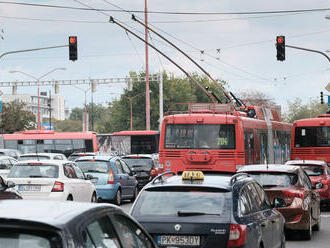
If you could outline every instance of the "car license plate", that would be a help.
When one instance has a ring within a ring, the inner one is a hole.
[[[159,245],[172,245],[189,246],[199,246],[200,244],[200,236],[177,236],[161,235],[163,236],[158,236],[158,240],[157,240]]]
[[[39,191],[41,190],[41,186],[39,185],[19,185],[18,188],[19,191]]]

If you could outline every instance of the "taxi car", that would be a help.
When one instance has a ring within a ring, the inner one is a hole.
[[[183,173],[181,177],[171,172],[164,172],[143,188],[133,205],[130,214],[146,228],[160,247],[166,248],[175,247],[201,247],[205,248],[224,247],[285,247],[284,218],[278,211],[272,208],[265,193],[260,185],[246,174],[241,173],[233,176],[225,175],[205,175],[201,172],[192,171]]]
[[[321,201],[321,205],[330,208],[330,170],[326,162],[325,161],[313,160],[291,160],[284,163],[287,165],[294,165],[302,167],[309,177],[312,183],[312,185],[316,190],[319,193]]]
[[[81,170],[70,161],[52,160],[42,160],[40,161],[21,161],[14,165],[8,175],[8,180],[12,181],[16,184],[15,189],[18,190],[24,199],[29,199],[34,200],[38,199],[49,200],[64,201],[68,200],[72,201],[93,202],[97,202],[97,195],[95,187],[91,181],[94,178],[85,176]]]
[[[22,247],[65,248],[98,247],[121,248],[156,248],[156,245],[150,236],[143,227],[126,214],[119,208],[113,205],[70,202],[60,202],[56,203],[48,201],[25,201],[5,200],[0,203],[0,246],[8,248],[15,247]]]
[[[319,195],[312,187],[311,181],[302,168],[298,166],[282,165],[262,165],[252,165],[241,167],[238,171],[247,173],[262,185],[270,201],[284,217],[286,221],[285,227],[287,231],[295,230],[300,232],[302,239],[310,240],[312,235],[312,230],[318,231],[320,228],[321,215],[320,217],[320,199]]]

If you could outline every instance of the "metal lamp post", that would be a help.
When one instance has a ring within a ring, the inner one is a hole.
[[[53,69],[39,77],[36,77],[27,73],[21,71],[13,70],[8,72],[13,73],[20,73],[24,75],[34,79],[35,80],[36,80],[38,87],[38,92],[37,94],[38,102],[37,121],[37,129],[39,130],[41,129],[40,120],[40,96],[39,83],[41,79],[54,72],[54,71],[61,70],[66,70],[66,68],[55,68]]]
[[[82,131],[88,131],[87,128],[87,93],[90,89],[91,91],[91,87],[85,90],[77,86],[73,85],[76,88],[84,92],[84,98],[85,96],[84,105],[84,128],[83,128],[84,130]]]

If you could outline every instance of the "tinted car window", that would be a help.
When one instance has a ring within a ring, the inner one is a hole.
[[[261,186],[255,183],[253,184],[255,188],[258,193],[259,197],[260,197],[261,201],[260,209],[265,209],[270,208],[270,203],[268,198],[265,192]]]
[[[148,189],[142,192],[137,202],[133,212],[133,216],[152,216],[156,215],[167,216],[178,216],[180,213],[199,212],[207,214],[222,215],[222,216],[229,215],[230,211],[229,212],[231,199],[231,193],[224,190],[215,190],[211,188],[183,187],[178,188],[166,187],[156,188]]]
[[[149,248],[154,247],[149,239],[137,225],[126,217],[119,215],[115,215],[113,219],[114,226],[118,229],[118,233],[122,241],[123,247],[128,248]]]
[[[64,166],[64,173],[66,177],[71,178],[77,178],[77,176],[72,166],[67,164],[65,165]]]
[[[251,207],[251,212],[257,212],[261,210],[262,210],[262,202],[260,197],[256,189],[252,183],[251,183],[246,186],[246,193],[249,194],[250,201]]]
[[[10,231],[11,230],[1,230],[0,228],[0,241],[1,247],[6,247],[25,248],[29,247],[40,248],[48,248],[62,246],[61,241],[58,237],[50,234],[41,236],[43,235],[32,233],[23,233],[22,230],[17,230],[19,231],[14,230]]]
[[[296,174],[290,173],[276,173],[258,172],[252,172],[254,173],[249,173],[253,179],[254,179],[260,183],[263,187],[272,186],[289,187],[287,186],[293,185],[297,183],[298,177]]]
[[[105,216],[93,222],[87,226],[86,230],[84,230],[82,237],[83,237],[84,247],[89,248],[96,248],[100,247],[113,248],[121,248],[120,243],[115,231],[114,230],[110,221],[108,217]]]
[[[122,167],[124,171],[124,173],[128,174],[132,173],[131,172],[127,165],[124,161],[121,161]]]
[[[19,159],[19,161],[23,161],[34,160],[48,160],[51,158],[48,156],[21,156]]]
[[[9,178],[39,178],[37,177],[44,178],[58,178],[59,175],[58,166],[52,165],[44,165],[46,164],[40,165],[39,165],[22,164],[13,166],[7,177]]]
[[[0,160],[0,169],[7,169],[7,170],[11,168],[12,166],[11,161],[10,163],[9,159],[4,159]]]
[[[252,208],[250,204],[250,199],[247,193],[245,188],[243,188],[240,192],[238,204],[239,204],[239,214],[242,216],[246,215],[252,212]]]
[[[119,160],[116,160],[115,163],[115,168],[116,174],[124,174],[124,171],[121,164]]]
[[[79,179],[85,179],[85,177],[83,173],[79,167],[74,166],[73,168],[74,168],[76,174]]]
[[[131,169],[135,167],[146,167],[150,169],[152,169],[153,165],[153,160],[151,158],[145,157],[124,157],[123,159],[128,165]]]
[[[324,171],[323,167],[319,166],[307,165],[302,165],[304,166],[300,166],[307,174],[309,176],[318,176],[323,175]]]
[[[109,162],[105,161],[100,161],[94,160],[96,161],[90,161],[85,160],[81,161],[75,161],[76,165],[80,167],[84,173],[91,172],[108,173],[109,171]]]

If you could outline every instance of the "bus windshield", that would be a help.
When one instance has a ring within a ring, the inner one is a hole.
[[[330,145],[330,127],[328,126],[324,126],[320,127],[296,127],[295,130],[295,147],[329,147]]]
[[[235,149],[236,142],[235,141],[235,126],[232,124],[166,124],[165,139],[165,148],[168,149]]]

